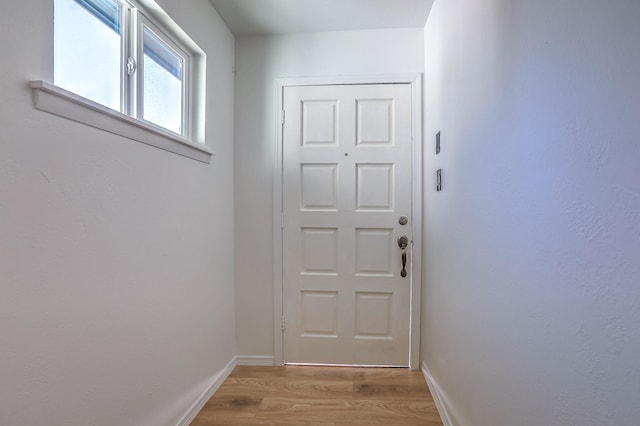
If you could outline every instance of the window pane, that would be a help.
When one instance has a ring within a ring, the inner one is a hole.
[[[182,134],[182,115],[183,101],[182,92],[183,78],[182,74],[183,64],[183,59],[164,42],[145,27],[143,36],[144,54],[144,63],[143,118],[177,133]]]
[[[54,0],[54,84],[82,96],[116,110],[120,110],[121,100],[121,8],[120,4],[112,0]]]

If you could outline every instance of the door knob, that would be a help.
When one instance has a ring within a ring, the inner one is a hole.
[[[403,236],[398,237],[397,242],[401,250],[401,254],[402,266],[401,272],[400,274],[403,278],[407,276],[406,265],[406,249],[408,245],[408,237],[405,235],[401,235]]]

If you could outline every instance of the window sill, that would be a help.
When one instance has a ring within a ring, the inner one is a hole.
[[[34,94],[34,108],[63,117],[118,135],[180,155],[206,163],[210,162],[213,152],[203,145],[196,144],[182,137],[150,123],[133,118],[113,110],[42,80],[29,82]]]

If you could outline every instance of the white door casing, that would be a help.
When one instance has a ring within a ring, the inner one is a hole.
[[[341,85],[284,87],[283,102],[286,119],[282,129],[282,212],[283,216],[282,253],[284,344],[284,363],[303,363],[362,365],[409,365],[411,294],[411,243],[407,248],[407,277],[401,277],[401,251],[396,239],[403,234],[412,240],[412,88],[410,84],[381,84],[377,85]],[[398,222],[402,215],[410,219],[404,226]]]

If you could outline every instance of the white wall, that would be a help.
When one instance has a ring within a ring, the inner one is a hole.
[[[236,117],[235,164],[236,266],[237,342],[239,355],[274,357],[273,312],[273,209],[273,171],[275,159],[275,109],[274,82],[276,78],[289,77],[352,75],[368,75],[424,72],[423,30],[419,29],[384,30],[318,33],[263,37],[241,37],[236,40]]]
[[[52,33],[53,1],[1,2],[0,7],[0,39],[3,45],[0,63],[0,425],[173,425],[235,355],[233,243],[233,152],[234,38],[206,0],[165,0],[160,3],[208,54],[207,113],[207,142],[218,155],[207,165],[34,109],[27,82],[32,79],[52,80]]]
[[[640,3],[636,1],[528,0],[437,0],[425,28],[426,76],[425,244],[422,357],[448,403],[454,424],[474,426],[545,425],[640,425],[640,48]],[[432,141],[437,130],[442,130],[442,153],[435,157]],[[443,192],[434,192],[435,168],[443,168]]]

